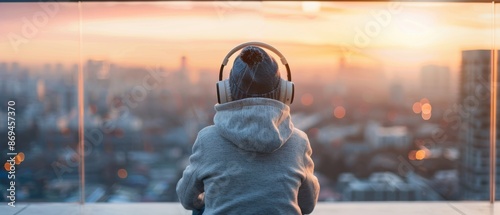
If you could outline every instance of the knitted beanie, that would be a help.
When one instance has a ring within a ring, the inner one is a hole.
[[[280,90],[280,73],[276,61],[261,48],[253,46],[246,46],[241,52],[234,61],[231,71],[229,79],[232,101],[252,97],[261,97],[279,100]]]

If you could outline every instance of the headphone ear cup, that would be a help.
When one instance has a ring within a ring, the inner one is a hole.
[[[280,101],[288,105],[292,104],[294,95],[294,86],[293,82],[288,81],[283,79],[281,79],[280,87]]]
[[[224,79],[226,80],[218,81],[216,84],[217,89],[217,93],[218,103],[221,104],[229,102],[232,100],[230,92],[229,79]]]

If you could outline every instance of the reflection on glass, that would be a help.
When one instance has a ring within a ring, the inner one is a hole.
[[[321,182],[320,201],[367,201],[486,200],[489,187],[489,90],[492,38],[494,28],[491,4],[475,3],[409,3],[383,2],[362,4],[343,2],[148,2],[144,3],[82,3],[82,29],[80,33],[77,5],[73,3],[41,4],[2,4],[0,8],[0,34],[11,39],[0,41],[0,53],[7,53],[0,62],[0,105],[15,99],[18,109],[19,154],[15,159],[18,178],[18,201],[36,201],[79,202],[79,152],[85,155],[85,202],[124,202],[177,201],[175,186],[185,165],[198,130],[212,123],[218,67],[228,50],[240,43],[255,40],[270,43],[287,56],[297,88],[292,118],[295,126],[307,132],[313,148],[316,174]],[[85,85],[84,92],[85,147],[83,153],[78,151],[77,69],[80,50],[82,55]],[[7,190],[6,170],[0,172],[0,189]],[[0,123],[0,135],[6,136],[6,123]],[[78,49],[78,37],[82,33],[82,48]],[[0,110],[1,121],[6,117],[5,110]],[[8,170],[11,164],[6,162],[3,169]]]

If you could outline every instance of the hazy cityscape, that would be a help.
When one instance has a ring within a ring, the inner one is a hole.
[[[488,166],[487,153],[479,154],[483,159],[476,157],[474,142],[464,137],[475,131],[473,126],[459,120],[479,120],[468,108],[465,114],[456,109],[465,107],[462,100],[476,91],[480,78],[489,83],[489,50],[462,51],[461,81],[461,89],[451,89],[449,68],[437,65],[426,65],[421,68],[420,77],[421,90],[413,92],[406,88],[404,82],[388,80],[374,72],[358,71],[340,58],[336,81],[325,85],[296,80],[297,92],[295,102],[291,107],[293,124],[308,133],[314,152],[315,169],[321,185],[320,201],[383,201],[472,200],[487,199],[488,184],[477,171]],[[170,71],[160,68],[142,68],[122,67],[111,62],[88,60],[83,67],[85,72],[84,107],[85,131],[85,186],[87,202],[122,202],[177,201],[175,186],[188,160],[196,134],[203,127],[211,124],[216,100],[214,89],[216,77],[214,71],[201,71],[197,83],[190,78],[194,72],[189,70],[187,57],[181,56],[178,69]],[[0,104],[6,104],[11,100],[16,102],[17,124],[17,150],[26,156],[17,166],[17,200],[24,202],[73,202],[79,200],[78,141],[77,78],[78,66],[68,67],[48,64],[36,71],[31,71],[19,63],[0,63]],[[7,171],[0,171],[0,185],[3,193],[7,188]],[[488,139],[488,116],[482,120],[481,137]],[[489,110],[489,100],[478,101],[479,109]],[[6,122],[0,125],[1,135],[6,136]],[[1,110],[0,117],[4,120],[6,112]],[[487,88],[482,99],[489,98]],[[453,97],[454,92],[459,92],[458,98]],[[2,157],[8,149],[2,149]],[[488,179],[487,171],[483,176]]]
[[[308,135],[312,147],[315,172],[321,186],[319,202],[377,201],[442,201],[485,200],[489,199],[490,129],[490,77],[493,65],[500,60],[491,58],[498,36],[494,30],[500,27],[495,3],[389,2],[267,1],[87,2],[0,3],[0,137],[4,138],[0,151],[3,167],[0,171],[0,201],[7,203],[15,181],[15,201],[20,203],[41,202],[80,202],[81,187],[85,190],[85,202],[178,202],[175,186],[189,162],[192,146],[199,130],[213,123],[219,64],[227,52],[238,44],[249,41],[262,41],[275,46],[286,56],[291,68],[296,91],[294,102],[290,107],[293,124]],[[496,186],[500,186],[500,151],[497,143]],[[10,142],[14,135],[17,155],[12,160]],[[83,152],[79,150],[80,130],[85,131]],[[231,65],[231,59],[224,72],[227,78]],[[84,156],[84,175],[79,171]],[[83,99],[85,105],[79,107],[78,99]],[[496,196],[500,198],[500,189],[496,188]]]

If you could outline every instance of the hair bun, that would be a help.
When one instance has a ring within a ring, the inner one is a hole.
[[[244,48],[241,53],[240,56],[241,59],[246,63],[251,66],[252,66],[262,61],[263,57],[263,55],[258,48],[251,46],[250,47]]]

